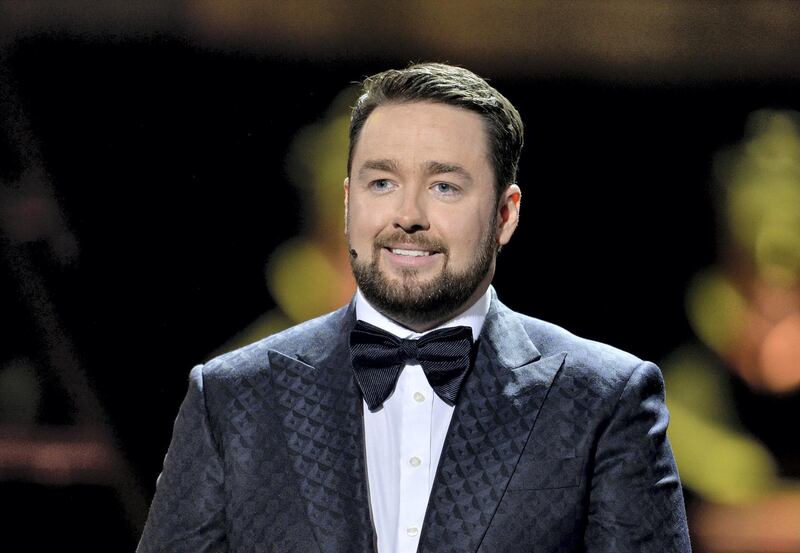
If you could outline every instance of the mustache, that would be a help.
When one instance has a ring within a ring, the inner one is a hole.
[[[420,234],[411,234],[400,231],[383,236],[377,237],[374,242],[374,249],[386,248],[400,243],[413,245],[429,251],[444,253],[448,252],[447,246],[442,242]]]

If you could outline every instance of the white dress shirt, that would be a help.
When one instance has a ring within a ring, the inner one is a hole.
[[[394,392],[376,412],[370,412],[366,404],[363,405],[367,469],[371,511],[376,533],[379,553],[416,553],[429,497],[446,435],[454,409],[439,398],[429,384],[421,366],[407,364],[401,372]],[[401,338],[418,338],[428,332],[417,333],[400,325],[378,312],[358,290],[356,294],[356,317]],[[489,308],[491,293],[491,288],[462,314],[438,327],[468,326],[472,329],[473,339],[477,340]]]

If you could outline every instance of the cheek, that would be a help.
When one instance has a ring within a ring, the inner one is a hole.
[[[351,240],[372,240],[386,225],[385,218],[381,211],[373,206],[369,206],[353,201],[349,208],[349,220]]]
[[[477,209],[472,211],[460,213],[458,217],[445,218],[439,226],[442,237],[447,241],[452,255],[459,255],[470,260],[483,242],[487,233],[494,232],[489,227],[490,217],[483,214],[479,215]]]

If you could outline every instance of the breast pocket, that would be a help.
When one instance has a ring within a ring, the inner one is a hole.
[[[527,490],[565,488],[579,486],[582,480],[585,458],[567,454],[567,456],[552,457],[530,456],[522,456],[509,484],[508,490]]]

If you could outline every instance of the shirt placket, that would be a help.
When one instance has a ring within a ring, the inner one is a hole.
[[[410,365],[403,370],[407,375],[401,393],[403,407],[402,414],[401,437],[398,460],[400,479],[400,507],[398,520],[397,553],[412,553],[417,550],[428,499],[431,452],[430,438],[432,421],[432,396],[433,392],[420,365]]]

